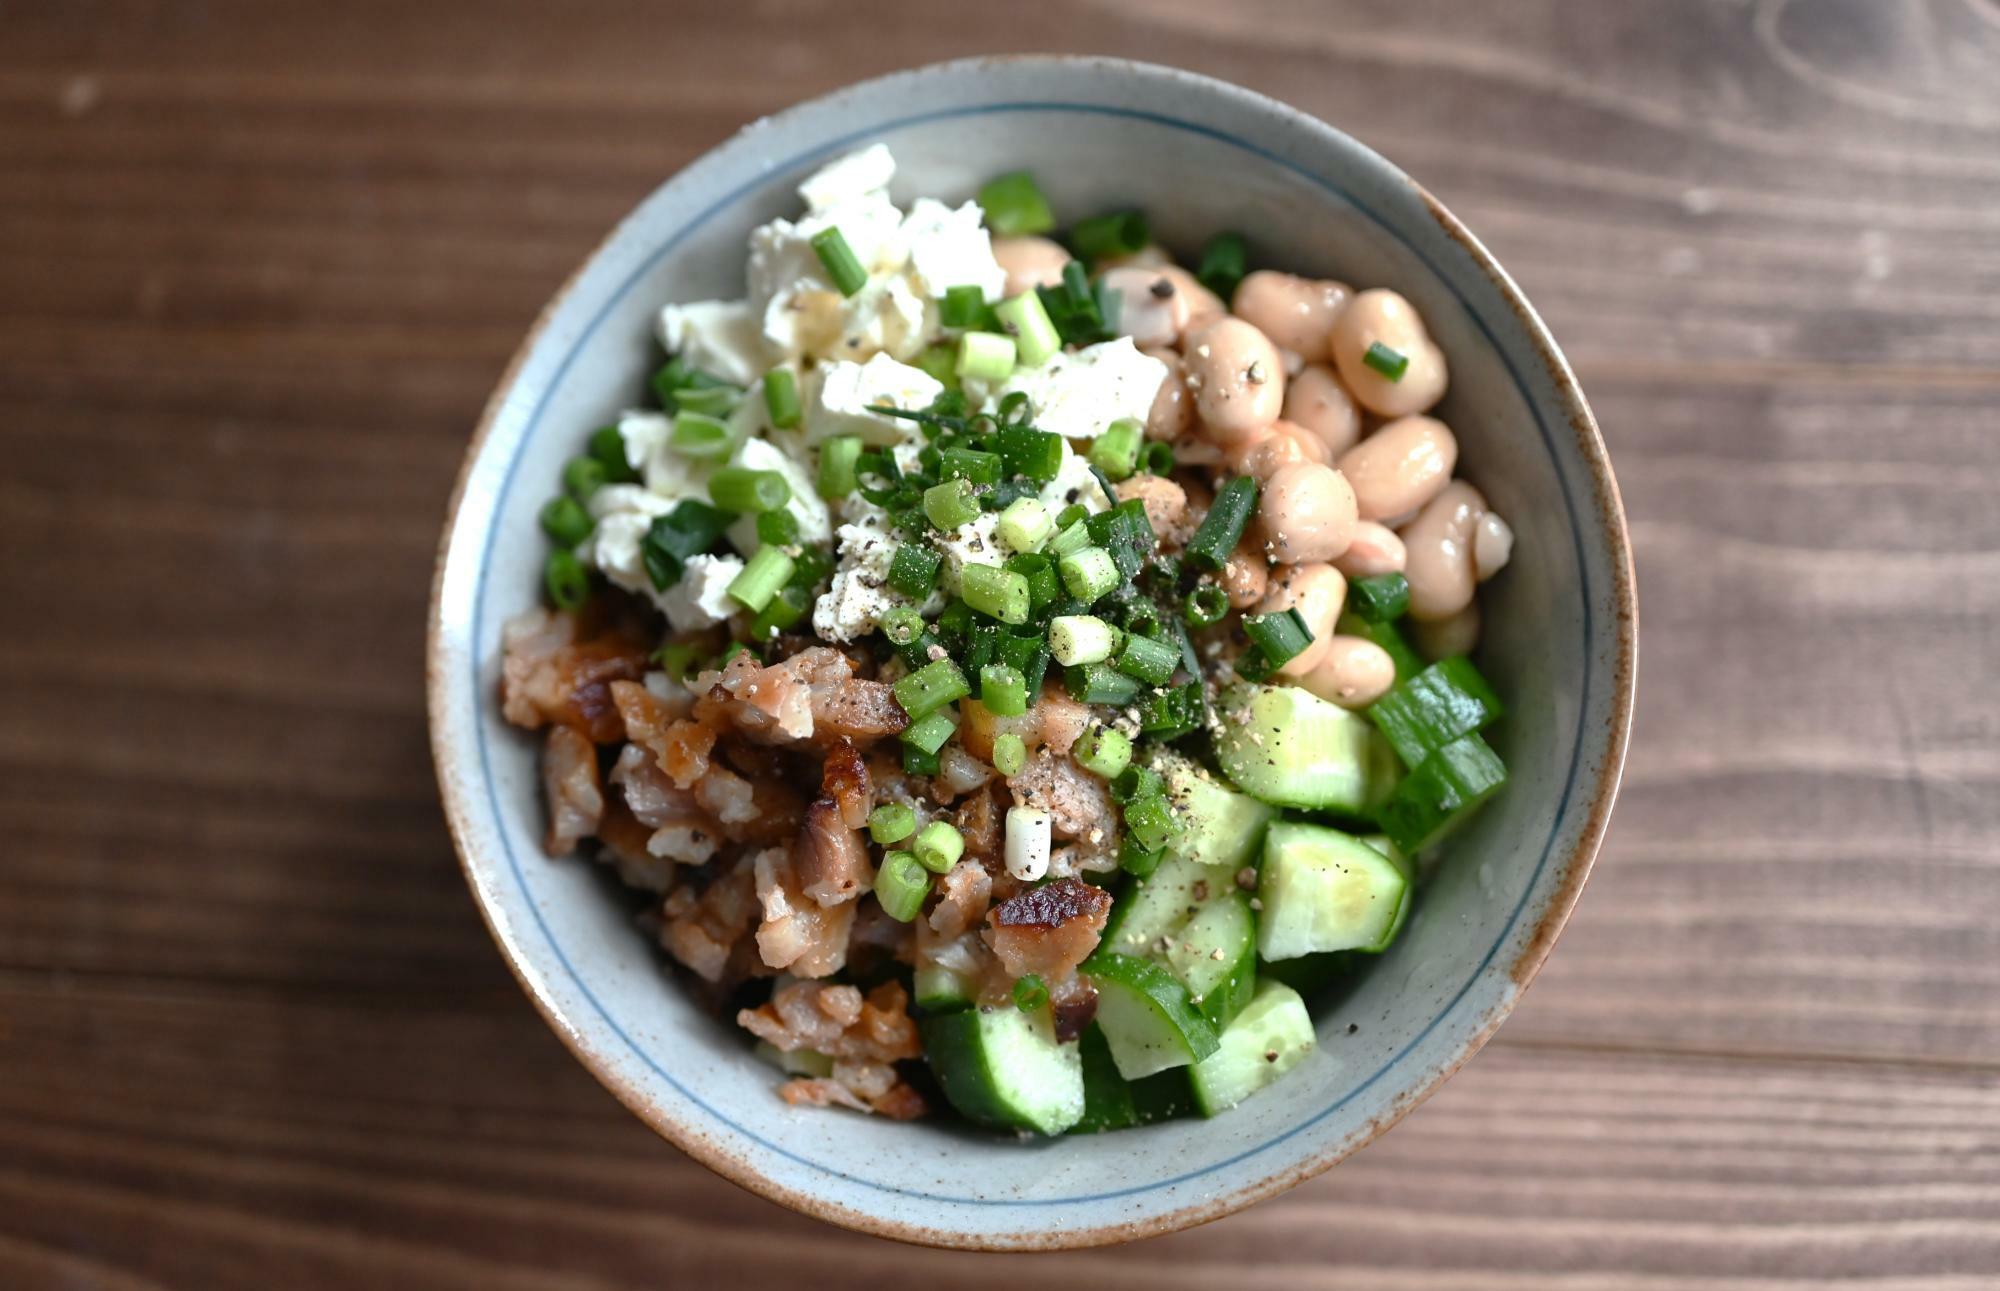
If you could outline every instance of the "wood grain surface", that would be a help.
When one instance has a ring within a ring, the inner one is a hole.
[[[747,0],[730,3],[0,3],[0,777],[0,1287],[754,1287],[1369,1288],[1994,1287],[2000,1278],[2000,12],[1992,0],[1522,0],[1504,5],[1177,0],[959,6]],[[1541,308],[1579,368],[1613,450],[1638,550],[1644,640],[1640,720],[1611,844],[1556,957],[1494,1045],[1402,1127],[1326,1177],[1239,1217],[1133,1247],[1049,1258],[913,1251],[809,1223],[712,1179],[618,1108],[543,1028],[496,957],[463,890],[434,797],[419,688],[423,610],[443,502],[481,401],[544,299],[610,224],[653,185],[748,119],[855,78],[938,58],[1032,47],[1129,54],[1225,76],[1292,101],[1369,141],[1424,180],[1484,237]]]

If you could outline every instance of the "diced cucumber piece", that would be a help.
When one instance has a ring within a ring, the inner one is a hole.
[[[1205,906],[1177,932],[1171,934],[1165,960],[1189,992],[1191,1001],[1218,1031],[1226,1026],[1249,1003],[1255,987],[1256,959],[1256,919],[1247,894],[1232,886]]]
[[[1407,873],[1388,857],[1354,837],[1331,828],[1283,820],[1268,829],[1259,887],[1258,951],[1264,960],[1277,961],[1319,952],[1371,948],[1384,943],[1397,924],[1410,883]]]
[[[1048,1009],[1028,1013],[1007,1004],[998,1007],[969,1009],[925,1018],[920,1024],[926,1057],[952,1106],[973,1121],[996,1128],[1030,1130],[1049,1135],[1060,1134],[1084,1116],[1085,1096],[1081,1060],[1077,1045],[1057,1043]]]
[[[1497,695],[1476,668],[1462,655],[1437,661],[1398,685],[1368,709],[1367,714],[1391,745],[1404,765],[1413,768],[1461,736],[1476,733],[1500,717],[1503,710]]]
[[[1088,1133],[1133,1127],[1192,1114],[1196,1109],[1186,1075],[1188,1068],[1173,1068],[1137,1081],[1127,1081],[1119,1074],[1102,1030],[1094,1024],[1086,1030],[1080,1040],[1085,1090],[1085,1114],[1069,1132]]]
[[[1117,899],[1099,943],[1104,949],[1135,956],[1156,953],[1162,940],[1183,927],[1205,905],[1218,894],[1234,886],[1233,873],[1200,864],[1184,857],[1165,859],[1149,877],[1133,879]]]
[[[1164,780],[1166,798],[1183,828],[1168,844],[1167,856],[1182,856],[1209,866],[1237,868],[1253,859],[1260,844],[1264,828],[1277,813],[1272,807],[1236,790],[1187,757],[1158,747],[1146,764]]]
[[[1271,1084],[1298,1064],[1316,1046],[1316,1038],[1308,1011],[1298,993],[1282,983],[1266,980],[1258,985],[1254,997],[1221,1037],[1215,1052],[1192,1067],[1189,1076],[1196,1102],[1204,1116],[1214,1117]]]
[[[1336,980],[1351,973],[1355,967],[1355,952],[1337,951],[1310,954],[1290,959],[1264,963],[1261,977],[1287,984],[1303,997],[1311,998]]]
[[[1386,797],[1393,783],[1394,759],[1369,720],[1295,686],[1239,685],[1224,690],[1217,709],[1222,723],[1212,745],[1223,771],[1245,791],[1266,803],[1364,816]]]
[[[1102,1029],[1119,1073],[1128,1080],[1137,1080],[1163,1070],[1199,1061],[1214,1051],[1218,1041],[1213,1028],[1190,1001],[1188,991],[1170,971],[1151,960],[1100,950],[1082,964],[1080,971],[1091,980],[1098,992],[1097,1024]]]
[[[1382,830],[1403,850],[1414,855],[1440,841],[1465,823],[1479,806],[1505,783],[1508,772],[1496,753],[1476,734],[1461,737],[1424,759],[1396,788],[1378,814]]]
[[[969,1006],[972,1002],[972,983],[963,975],[950,968],[933,963],[923,963],[914,971],[914,1001],[918,1007],[928,1012],[945,1012]]]
[[[1364,836],[1360,841],[1381,853],[1404,875],[1406,882],[1403,898],[1392,923],[1376,944],[1358,949],[1370,953],[1380,953],[1386,950],[1407,923],[1414,900],[1416,871],[1414,859],[1384,835]]]
[[[1372,641],[1388,653],[1395,665],[1395,673],[1398,683],[1413,677],[1425,668],[1425,662],[1393,622],[1371,622],[1350,610],[1343,612],[1337,620],[1335,630],[1337,634],[1356,636]]]

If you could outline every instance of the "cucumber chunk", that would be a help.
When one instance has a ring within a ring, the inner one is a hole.
[[[1220,726],[1212,745],[1223,771],[1249,794],[1268,803],[1365,817],[1388,795],[1395,773],[1393,754],[1367,719],[1294,686],[1236,685],[1224,690],[1219,703]]]
[[[1210,867],[1183,857],[1164,860],[1150,876],[1133,879],[1117,899],[1099,943],[1105,949],[1136,957],[1157,952],[1163,939],[1180,930],[1211,900],[1234,886],[1234,873]]]
[[[1189,1076],[1196,1103],[1204,1116],[1214,1117],[1276,1081],[1295,1066],[1317,1045],[1309,1013],[1298,993],[1280,982],[1260,982],[1250,1003],[1223,1034],[1215,1052],[1192,1067]]]
[[[1351,973],[1356,968],[1355,953],[1342,951],[1316,953],[1264,964],[1262,977],[1288,985],[1303,997],[1312,997],[1336,980]]]
[[[1255,855],[1267,823],[1277,814],[1272,807],[1226,785],[1192,760],[1163,748],[1149,758],[1147,765],[1163,779],[1165,796],[1182,827],[1166,848],[1167,857],[1184,857],[1209,866],[1239,868]]]
[[[1382,830],[1404,851],[1415,854],[1435,844],[1463,825],[1483,802],[1505,783],[1508,772],[1496,753],[1475,733],[1459,738],[1423,760],[1394,790],[1378,815]]]
[[[1394,842],[1384,835],[1370,835],[1359,840],[1385,856],[1404,876],[1406,883],[1403,897],[1393,921],[1376,944],[1358,949],[1368,953],[1380,953],[1386,950],[1407,923],[1414,900],[1416,871],[1414,858],[1396,846]]]
[[[1499,718],[1503,711],[1497,695],[1476,668],[1463,656],[1454,656],[1433,664],[1399,684],[1367,710],[1367,714],[1394,749],[1403,764],[1414,769],[1428,757],[1464,735],[1475,733]]]
[[[939,964],[923,963],[916,969],[913,976],[914,1002],[921,1009],[932,1013],[953,1011],[969,1006],[972,1002],[972,983],[963,975]]]
[[[1098,992],[1096,1022],[1103,1031],[1117,1069],[1126,1080],[1136,1080],[1170,1068],[1187,1065],[1213,1054],[1218,1042],[1213,1027],[1191,1003],[1187,989],[1168,969],[1150,960],[1100,950],[1082,964],[1080,971],[1092,981]]]
[[[1384,944],[1397,926],[1411,882],[1408,874],[1387,856],[1354,837],[1326,827],[1284,820],[1269,827],[1259,885],[1258,952],[1268,962],[1320,952],[1371,948]]]
[[[920,1024],[926,1057],[952,1107],[977,1123],[1000,1129],[1024,1129],[1050,1135],[1065,1132],[1085,1114],[1085,1093],[1079,1047],[1056,1042],[1048,1009],[1029,1014],[1009,1005],[971,1009],[925,1018]]]
[[[1070,1133],[1089,1133],[1133,1127],[1192,1114],[1196,1109],[1184,1068],[1169,1069],[1137,1081],[1126,1081],[1118,1072],[1102,1030],[1094,1024],[1086,1030],[1080,1040],[1085,1092],[1085,1112]]]
[[[1222,1030],[1249,1003],[1255,988],[1256,958],[1256,921],[1247,893],[1232,887],[1211,901],[1170,938],[1165,958],[1169,966],[1189,991],[1190,1000],[1215,1029]]]

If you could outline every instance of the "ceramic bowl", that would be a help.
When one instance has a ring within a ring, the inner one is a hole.
[[[431,611],[428,700],[441,791],[468,881],[500,949],[551,1027],[610,1091],[664,1137],[725,1178],[804,1213],[878,1235],[935,1245],[997,1249],[1077,1247],[1175,1230],[1237,1210],[1319,1173],[1394,1123],[1474,1053],[1508,1013],[1548,952],[1586,877],[1616,792],[1632,700],[1636,624],[1626,533],[1611,469],[1584,398],[1546,329],[1498,264],[1440,204],[1382,157],[1322,122],[1245,89],[1171,69],[1112,60],[1040,57],[948,63],[865,82],[751,125],[659,188],[618,227],[548,306],[499,384],[471,446],[445,528]],[[740,295],[748,230],[796,208],[795,183],[830,158],[880,139],[899,160],[894,197],[966,198],[991,174],[1032,167],[1059,211],[1074,216],[1132,203],[1148,210],[1158,237],[1185,256],[1216,230],[1244,231],[1262,264],[1398,290],[1417,303],[1451,360],[1452,386],[1438,414],[1458,431],[1462,467],[1519,535],[1510,569],[1486,587],[1482,667],[1511,705],[1492,735],[1513,780],[1443,856],[1401,941],[1347,993],[1315,1002],[1319,1050],[1283,1080],[1222,1117],[1036,1143],[985,1134],[946,1120],[912,1123],[786,1105],[740,1029],[702,1013],[595,866],[543,856],[535,742],[502,722],[495,696],[501,623],[537,601],[544,548],[535,513],[590,430],[642,399],[662,302]]]

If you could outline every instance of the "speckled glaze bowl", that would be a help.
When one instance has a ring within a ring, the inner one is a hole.
[[[922,1244],[987,1249],[1076,1248],[1176,1230],[1235,1211],[1321,1172],[1393,1124],[1469,1058],[1496,1029],[1548,953],[1588,874],[1616,793],[1633,697],[1636,619],[1625,523],[1605,450],[1581,392],[1546,329],[1499,266],[1446,209],[1381,157],[1327,125],[1250,91],[1176,70],[1105,59],[1025,58],[939,65],[860,84],[753,124],[666,183],[622,223],[548,306],[501,381],[470,447],[443,537],[431,611],[427,685],[440,790],[469,883],[499,947],[550,1026],[616,1096],[664,1137],[725,1178],[796,1210],[863,1231]],[[500,625],[537,600],[544,547],[534,514],[589,431],[642,398],[660,303],[741,294],[747,231],[795,208],[794,184],[824,161],[875,139],[889,143],[899,161],[894,197],[963,199],[991,174],[1028,166],[1071,217],[1126,203],[1145,207],[1161,240],[1185,254],[1222,228],[1246,232],[1260,264],[1397,289],[1417,303],[1452,362],[1452,388],[1440,411],[1461,440],[1461,466],[1518,533],[1512,566],[1486,589],[1482,664],[1512,708],[1491,736],[1514,778],[1447,851],[1400,942],[1348,993],[1315,1003],[1320,1047],[1297,1071],[1224,1116],[1037,1143],[984,1134],[947,1120],[912,1123],[786,1106],[739,1028],[701,1013],[597,867],[542,855],[535,741],[502,723],[496,699]]]

